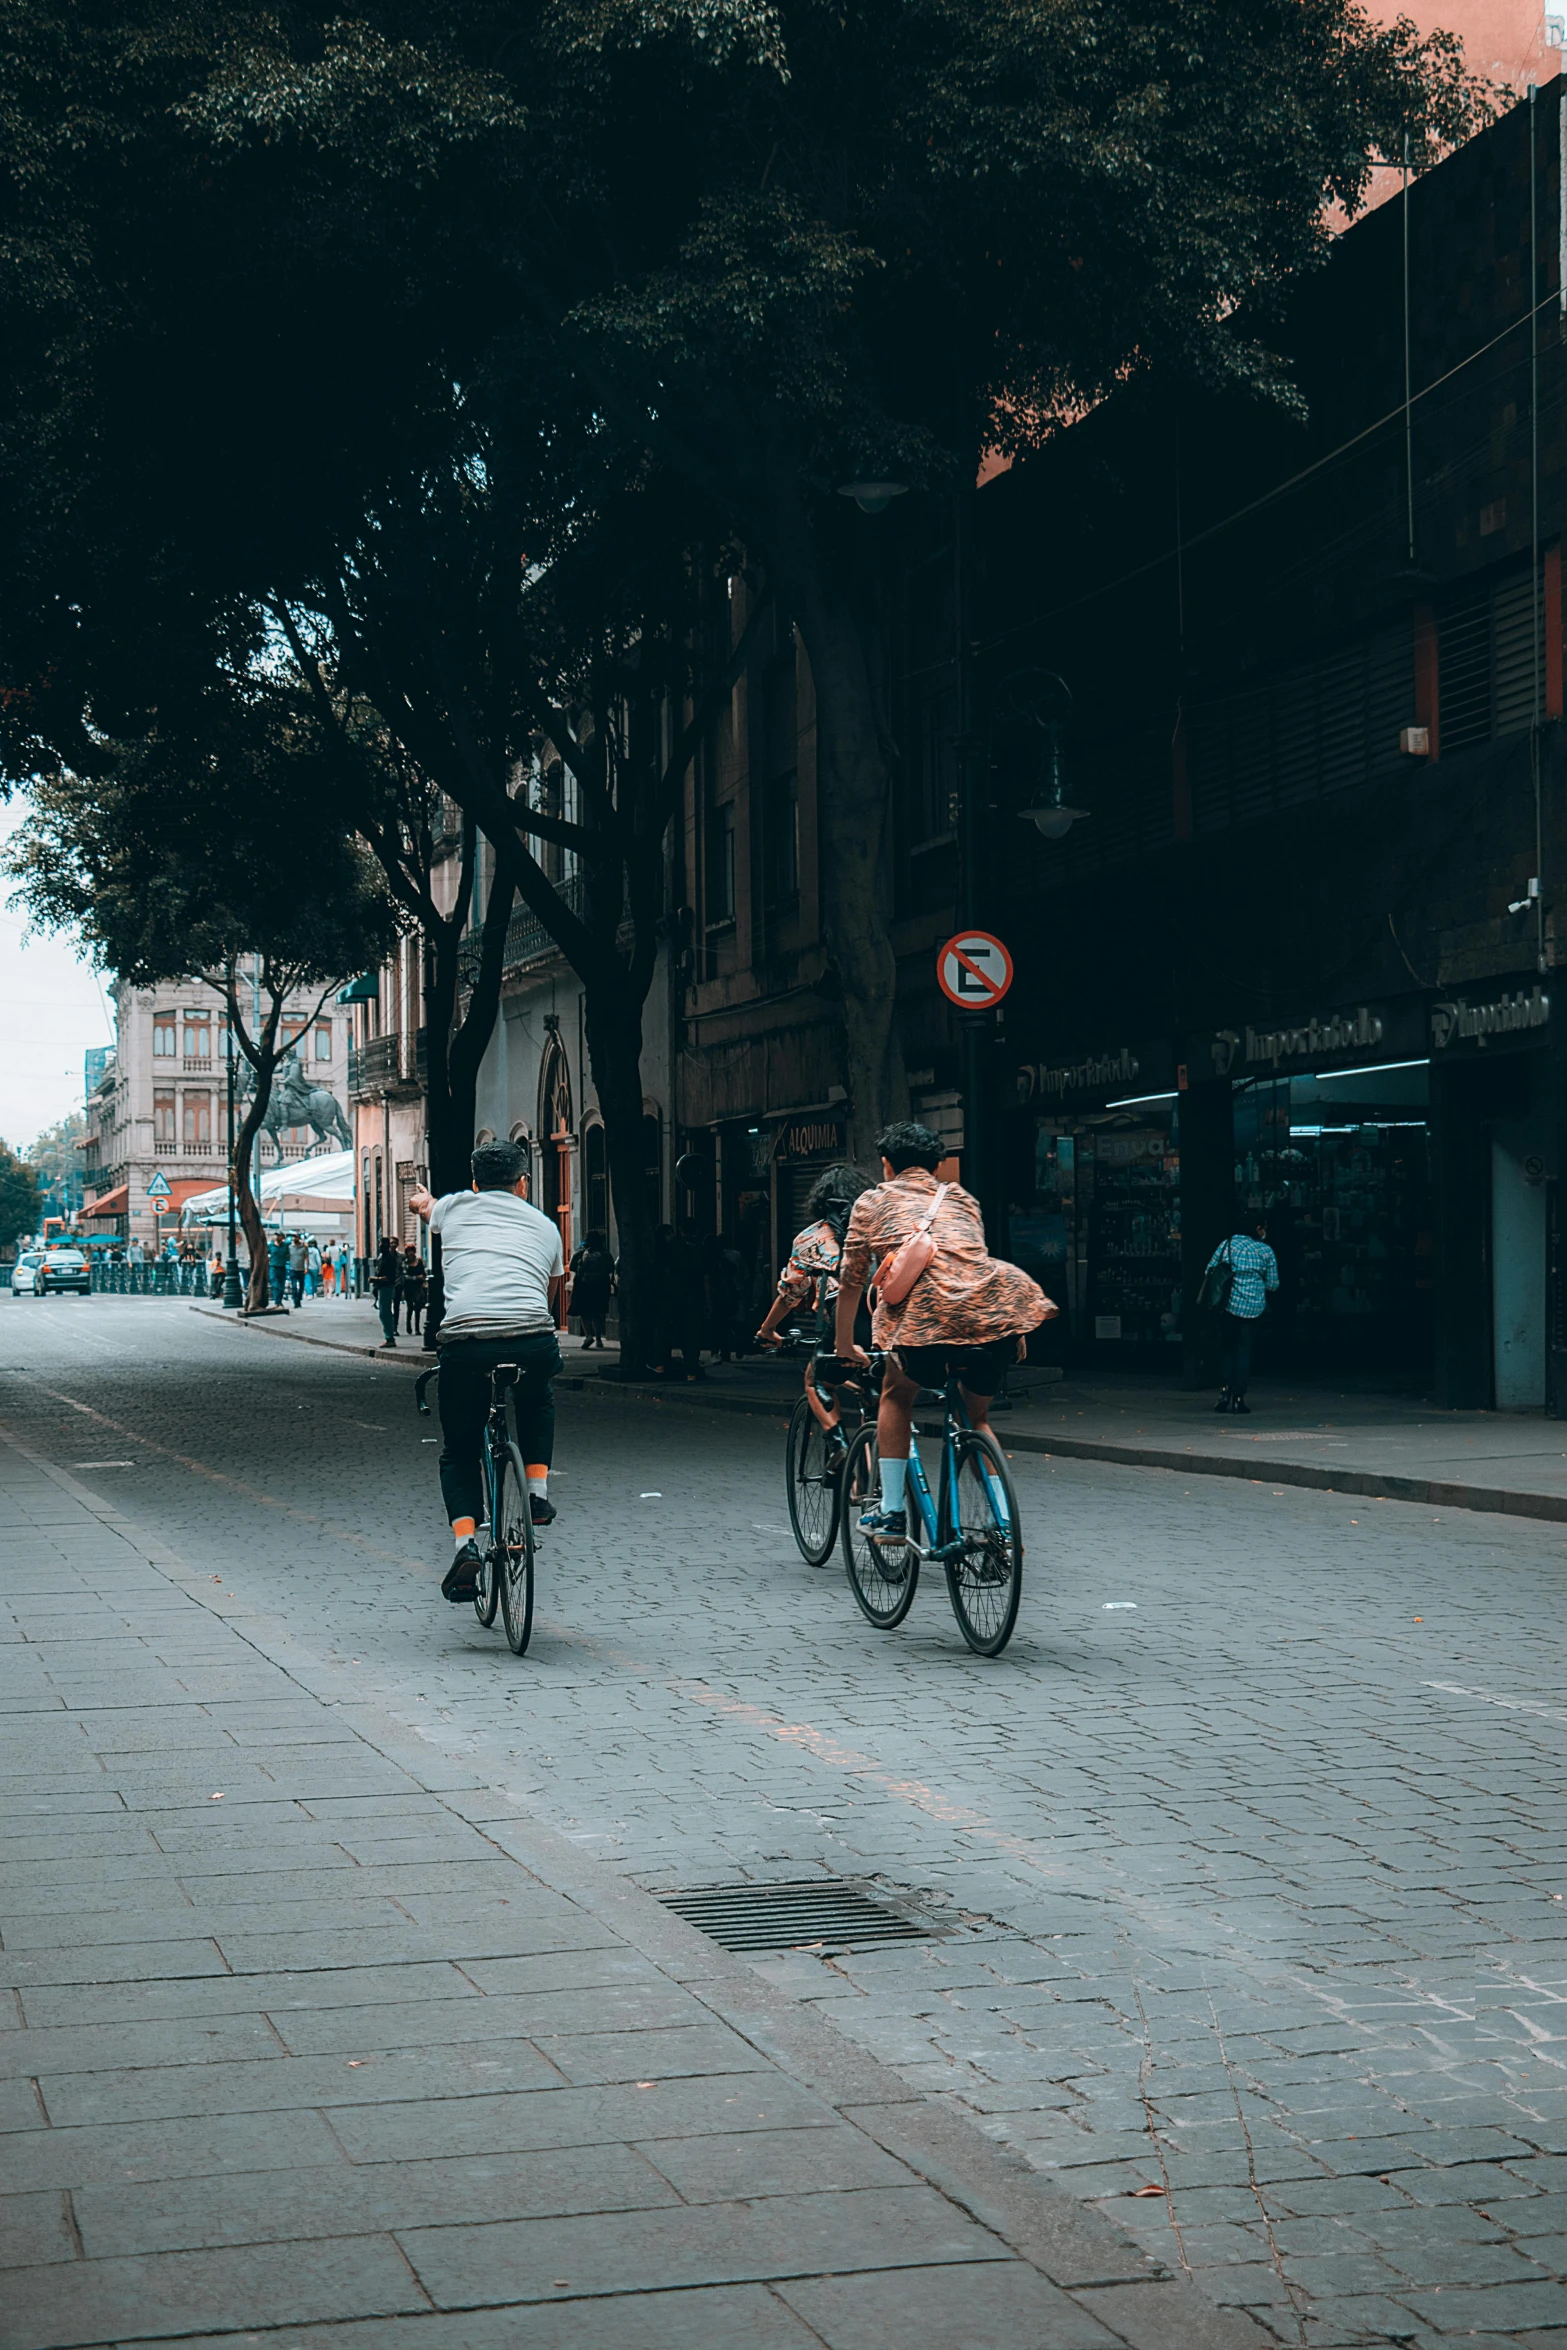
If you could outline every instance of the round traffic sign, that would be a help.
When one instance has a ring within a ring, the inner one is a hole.
[[[960,1008],[973,1011],[994,1008],[1008,992],[1014,976],[1012,958],[1003,943],[991,934],[971,929],[949,939],[937,953],[937,980],[946,997]]]

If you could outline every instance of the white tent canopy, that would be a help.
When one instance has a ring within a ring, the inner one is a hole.
[[[286,1163],[263,1174],[256,1187],[264,1225],[317,1233],[323,1236],[346,1236],[351,1232],[354,1197],[354,1152],[340,1151]],[[229,1188],[226,1183],[186,1199],[181,1212],[181,1223],[189,1225],[226,1223],[229,1211]]]

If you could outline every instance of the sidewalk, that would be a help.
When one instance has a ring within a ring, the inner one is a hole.
[[[1265,2350],[1257,2328],[1164,2273],[1120,2234],[842,2038],[834,2027],[400,1726],[356,1702],[356,1680],[177,1558],[79,1481],[0,1434],[0,1786],[4,1805],[0,2071],[0,2343],[8,2350],[126,2350],[178,2337],[215,2347],[282,2327],[296,2350],[603,2350]]]
[[[1010,1448],[1049,1456],[1110,1461],[1195,1475],[1215,1475],[1443,1507],[1493,1511],[1567,1522],[1567,1423],[1540,1414],[1444,1411],[1411,1395],[1338,1390],[1326,1381],[1256,1386],[1250,1419],[1218,1417],[1210,1392],[1075,1374],[1052,1380],[1030,1370],[1020,1375],[1015,1406],[996,1418]],[[803,1362],[752,1357],[731,1365],[709,1365],[700,1384],[646,1382],[646,1391],[664,1401],[710,1409],[786,1414],[800,1390]],[[377,1353],[380,1327],[369,1305],[323,1303],[284,1320],[247,1325],[253,1331]],[[618,1349],[584,1354],[571,1338],[564,1344],[565,1381],[594,1393],[599,1369],[618,1364]],[[399,1351],[414,1351],[413,1339],[402,1339]]]

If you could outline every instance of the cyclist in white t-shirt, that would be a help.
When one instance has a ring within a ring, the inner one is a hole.
[[[442,1491],[457,1550],[441,1590],[455,1604],[473,1598],[482,1556],[476,1533],[483,1506],[482,1446],[494,1367],[516,1363],[521,1375],[511,1391],[534,1525],[548,1524],[556,1515],[546,1490],[554,1436],[553,1376],[561,1367],[556,1332],[564,1272],[560,1230],[525,1199],[527,1154],[515,1143],[491,1140],[473,1150],[473,1189],[436,1197],[417,1190],[409,1203],[441,1238],[445,1309],[436,1342],[440,1360],[438,1391],[443,1444],[439,1462]]]

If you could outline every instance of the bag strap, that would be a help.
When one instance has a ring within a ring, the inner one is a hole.
[[[952,1187],[950,1183],[943,1183],[938,1188],[926,1214],[915,1227],[916,1232],[926,1232],[930,1230],[944,1198]]]

